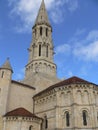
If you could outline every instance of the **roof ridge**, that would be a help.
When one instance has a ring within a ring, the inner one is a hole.
[[[19,108],[17,108],[11,111],[10,111],[3,116],[7,117],[5,116],[10,116],[23,117],[29,117],[36,118],[41,120],[43,119],[37,116],[33,113],[22,107]]]
[[[8,112],[8,114],[7,112],[5,116],[12,116],[10,115],[15,116],[13,115],[18,116],[20,116],[22,113],[22,116],[24,112],[24,116],[26,114],[27,115],[31,115],[31,116],[35,115],[26,109],[22,107],[19,108],[17,108],[11,111]]]
[[[76,76],[73,76],[69,78],[59,82],[55,84],[50,86],[44,90],[38,93],[33,97],[35,97],[42,94],[43,93],[50,90],[55,88],[58,87],[70,84],[74,84],[77,83],[75,84],[79,83],[92,84],[94,85],[94,83],[92,83],[83,79]]]

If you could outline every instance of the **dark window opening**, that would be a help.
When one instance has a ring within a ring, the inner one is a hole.
[[[42,37],[42,27],[40,27],[40,34]]]
[[[70,116],[68,111],[66,114],[66,126],[69,127],[70,125]]]
[[[35,37],[36,35],[36,28],[35,30]]]
[[[48,28],[46,28],[46,36],[48,36]]]
[[[33,126],[31,125],[29,128],[29,130],[32,130]]]
[[[87,112],[85,111],[83,111],[83,125],[86,126],[87,126]]]
[[[2,71],[1,79],[2,78],[4,77],[4,71]]]
[[[41,56],[41,45],[39,45],[39,56]]]
[[[46,57],[48,57],[48,45],[46,48]]]
[[[48,127],[48,123],[47,116],[45,116],[45,129],[49,128]]]
[[[97,122],[98,120],[98,111],[97,113]]]

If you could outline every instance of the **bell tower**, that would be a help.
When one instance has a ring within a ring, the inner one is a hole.
[[[39,89],[41,90],[46,88],[47,86],[51,85],[59,80],[57,79],[56,74],[56,70],[57,68],[55,63],[54,65],[53,57],[54,51],[53,47],[52,34],[52,28],[50,24],[45,6],[44,0],[42,0],[42,1],[36,20],[34,26],[32,28],[32,41],[28,50],[29,52],[29,58],[27,66],[26,64],[25,77],[25,81],[31,85],[36,86],[34,87],[38,86],[40,87]],[[44,86],[45,88],[42,87]]]

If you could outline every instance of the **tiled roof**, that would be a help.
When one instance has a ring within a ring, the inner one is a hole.
[[[23,108],[18,108],[16,109],[11,111],[5,114],[7,115],[4,116],[13,116],[26,117],[32,117],[39,118],[40,120],[40,118],[34,115],[34,114]]]
[[[64,86],[64,85],[70,85],[70,84],[94,84],[90,82],[75,76],[73,76],[73,77],[69,78],[58,83],[57,83],[47,88],[48,88],[35,95],[34,97],[35,97],[42,94],[44,92],[48,91],[54,88],[57,88],[57,87]],[[95,84],[94,85],[95,85]]]
[[[75,76],[72,77],[58,83],[52,86],[58,87],[56,86],[61,86],[71,84],[84,83],[89,84],[87,83],[91,83],[90,82]]]

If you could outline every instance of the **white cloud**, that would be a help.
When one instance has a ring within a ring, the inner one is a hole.
[[[69,57],[71,54],[78,59],[80,59],[86,61],[91,61],[98,62],[98,30],[93,30],[89,32],[87,36],[86,36],[81,40],[80,41],[78,35],[74,35],[76,36],[70,40],[69,40],[67,44],[63,44],[59,46],[56,47],[56,50],[57,54],[61,54],[61,53],[65,56],[66,54],[70,54]],[[79,31],[79,32],[78,34],[82,32],[83,31]]]
[[[74,52],[73,52],[75,56],[76,56],[85,60],[92,61],[97,61],[98,63],[98,41],[94,41],[96,42],[89,43],[88,45],[77,46],[79,47],[74,48]]]
[[[62,44],[64,45],[57,46],[55,49],[56,54],[60,54],[69,53],[71,48],[70,45],[66,44]]]
[[[94,41],[98,40],[98,30],[94,30],[90,32],[89,33],[86,39],[86,40],[90,41]]]
[[[93,30],[89,32],[87,36],[85,36],[83,40],[80,40],[78,45],[75,45],[73,52],[74,55],[81,59],[83,59],[89,61],[94,61],[98,62],[98,30]]]
[[[61,22],[63,21],[63,14],[60,10],[59,12],[59,9],[55,9],[55,11],[51,12],[51,17],[54,23],[58,23],[58,21]]]
[[[78,7],[78,1],[76,0],[72,1],[74,0],[65,0],[65,1],[68,5],[68,10],[72,12],[76,10]]]
[[[21,20],[20,25],[19,27],[16,27],[17,31],[21,32],[22,31],[28,31],[26,30],[31,29],[30,27],[32,26],[35,20],[36,16],[38,12],[39,7],[41,2],[41,0],[8,0],[10,8],[11,8],[11,15],[14,16],[18,16],[19,20]],[[46,6],[48,10],[50,13],[50,18],[51,18],[53,22],[58,23],[63,20],[63,17],[65,13],[66,15],[66,9],[70,12],[71,12],[75,11],[78,7],[78,0],[74,0],[74,3],[73,0],[45,0]],[[62,20],[60,20],[61,18]]]

